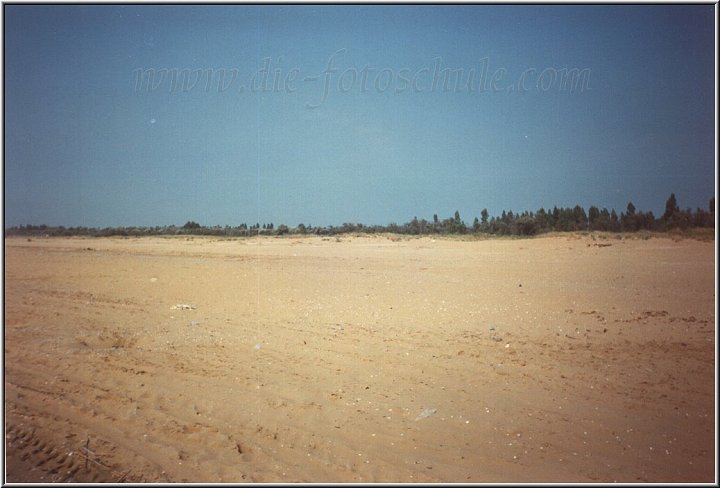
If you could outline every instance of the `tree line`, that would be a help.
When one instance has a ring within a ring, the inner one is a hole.
[[[431,221],[414,218],[405,224],[367,225],[356,223],[345,223],[340,226],[314,226],[301,223],[292,229],[284,224],[276,226],[272,223],[256,223],[249,226],[245,223],[238,226],[204,226],[191,220],[180,226],[128,227],[108,227],[104,228],[33,225],[14,226],[6,230],[6,235],[31,236],[143,236],[188,235],[236,237],[246,237],[260,235],[336,235],[350,233],[391,233],[413,235],[489,234],[494,235],[529,236],[550,232],[595,231],[622,232],[684,230],[694,228],[715,228],[715,198],[710,198],[708,209],[696,208],[694,212],[689,208],[681,209],[673,192],[666,202],[663,216],[657,217],[650,211],[646,212],[638,210],[631,201],[619,216],[616,211],[592,206],[586,210],[580,206],[547,209],[541,208],[534,212],[515,213],[503,210],[500,216],[493,216],[485,209],[469,224],[462,220],[458,210],[453,217],[440,219],[436,213]]]

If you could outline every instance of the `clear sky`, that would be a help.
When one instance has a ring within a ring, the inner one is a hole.
[[[191,219],[206,225],[254,223],[337,225],[347,222],[382,224],[451,215],[458,209],[467,223],[485,207],[493,214],[555,206],[593,205],[624,210],[630,199],[638,209],[662,213],[667,196],[675,191],[680,207],[706,208],[715,191],[714,80],[714,6],[486,6],[55,6],[5,5],[5,124],[4,155],[5,225],[36,224],[79,226],[181,225]],[[139,70],[151,77],[138,84]],[[567,81],[574,71],[579,82]]]

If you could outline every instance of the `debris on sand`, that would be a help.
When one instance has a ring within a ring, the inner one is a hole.
[[[430,416],[436,413],[438,411],[434,408],[425,408],[415,419],[415,421],[418,421]]]
[[[192,310],[196,309],[196,306],[188,304],[177,304],[173,306],[170,308],[173,310]]]
[[[501,342],[503,341],[502,337],[498,336],[497,332],[497,328],[494,324],[489,326],[489,331],[491,335],[491,339],[496,342]]]

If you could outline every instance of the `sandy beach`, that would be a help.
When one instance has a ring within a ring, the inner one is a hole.
[[[715,481],[715,387],[714,242],[560,235],[527,239],[468,240],[383,236],[248,238],[5,238],[5,392],[7,481],[156,482],[709,482]]]

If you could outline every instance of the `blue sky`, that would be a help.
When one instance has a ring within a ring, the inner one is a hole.
[[[662,214],[666,198],[674,191],[681,207],[706,207],[714,191],[714,6],[486,6],[55,6],[5,5],[5,226],[29,224],[80,226],[180,225],[191,219],[206,225],[236,225],[245,222],[327,225],[354,222],[383,224],[460,213],[467,223],[485,207],[495,216],[505,209],[520,211],[556,206],[593,205],[624,210],[629,199],[640,209]],[[137,83],[138,70],[156,70],[152,85]],[[574,89],[561,78],[572,70],[585,77]],[[170,74],[190,74],[186,85],[170,83]]]

